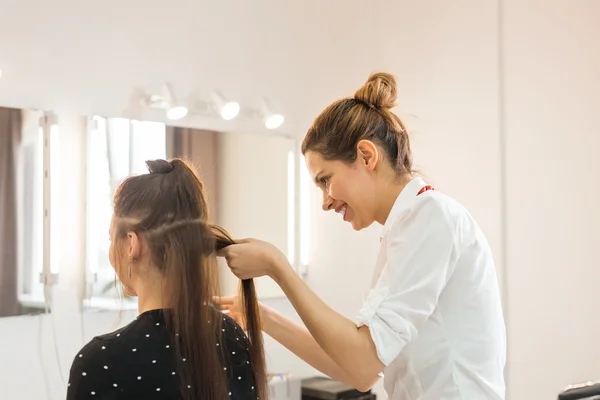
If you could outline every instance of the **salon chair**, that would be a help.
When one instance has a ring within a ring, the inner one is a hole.
[[[600,400],[600,381],[589,381],[587,382],[571,385],[558,395],[558,400]]]

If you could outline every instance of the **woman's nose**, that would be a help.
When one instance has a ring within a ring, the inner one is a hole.
[[[331,209],[333,205],[334,202],[330,195],[326,192],[324,192],[323,195],[322,209],[325,211],[327,211]]]

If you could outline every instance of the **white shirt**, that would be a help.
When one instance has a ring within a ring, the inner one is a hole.
[[[384,226],[379,254],[375,268],[371,290],[359,314],[358,326],[368,326],[380,360],[384,365],[384,386],[391,400],[503,400],[505,396],[504,370],[506,355],[506,336],[496,272],[491,250],[483,234],[467,210],[456,201],[438,191],[429,190],[417,195],[426,184],[421,178],[414,178],[400,193]]]

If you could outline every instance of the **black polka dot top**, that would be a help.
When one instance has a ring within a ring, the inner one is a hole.
[[[162,310],[151,310],[140,315],[131,323],[118,331],[94,338],[76,355],[71,368],[67,393],[67,400],[100,399],[104,400],[163,399],[181,399],[181,388],[189,384],[180,382],[176,372],[174,350],[170,335],[165,326]],[[226,371],[230,399],[256,400],[257,396],[248,347],[248,339],[243,331],[231,318],[219,313],[223,320],[223,333],[222,342],[224,358],[222,366]]]

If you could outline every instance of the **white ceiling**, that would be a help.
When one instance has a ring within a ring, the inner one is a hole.
[[[193,98],[206,98],[214,88],[245,105],[256,106],[262,97],[267,97],[273,107],[287,117],[282,133],[302,135],[310,122],[322,107],[338,97],[351,94],[381,62],[377,37],[380,12],[375,2],[353,0],[337,1],[304,0],[300,2],[268,0],[223,1],[175,0],[170,1],[140,0],[91,2],[76,0],[24,0],[18,1],[0,0],[0,25],[4,33],[0,37],[0,105],[86,114],[119,115],[146,118],[160,118],[161,114],[140,113],[137,99],[132,100],[139,87],[157,91],[162,83],[171,81],[180,100],[187,101]],[[214,118],[187,118],[185,124],[223,130],[261,130],[260,123],[224,122]]]

